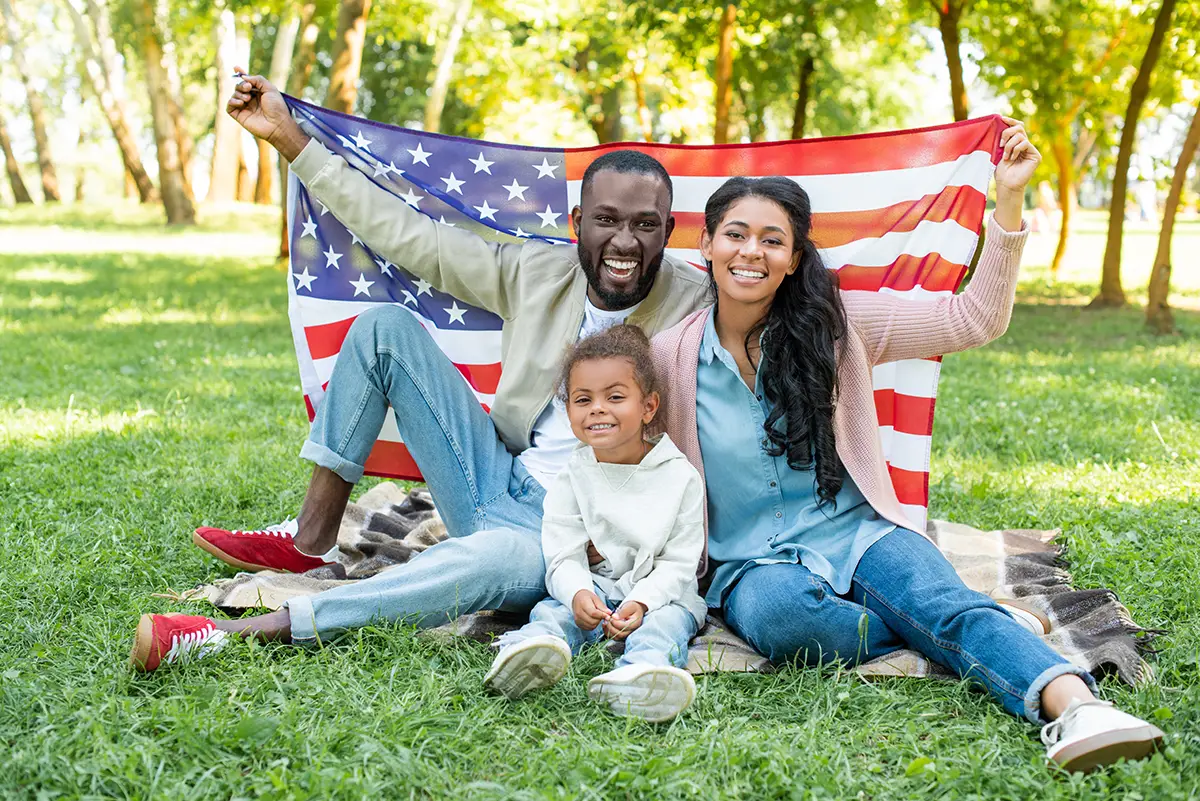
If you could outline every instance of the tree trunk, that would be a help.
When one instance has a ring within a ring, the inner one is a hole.
[[[240,202],[253,202],[254,196],[254,182],[250,176],[246,154],[249,149],[254,146],[254,137],[238,126],[238,166],[236,190],[236,199]],[[250,30],[248,22],[243,20],[242,24],[236,26],[236,47],[235,58],[238,64],[249,65],[251,56],[251,45]]]
[[[160,179],[161,196],[169,225],[190,225],[195,223],[195,208],[185,183],[179,151],[179,143],[170,107],[171,101],[158,25],[155,25],[153,0],[139,0],[137,9],[153,120]]]
[[[603,144],[620,141],[623,137],[623,133],[621,117],[620,86],[616,85],[595,93],[593,97],[593,104],[599,106],[600,111],[590,117],[589,123],[597,137],[598,143]]]
[[[1169,193],[1166,202],[1154,265],[1149,284],[1149,294],[1146,313],[1146,325],[1155,332],[1160,334],[1173,333],[1175,329],[1173,315],[1169,305],[1170,278],[1171,274],[1171,244],[1174,223],[1187,173],[1200,145],[1200,103],[1196,109],[1176,165]]]
[[[795,102],[792,126],[790,135],[792,139],[799,139],[803,137],[807,119],[807,112],[811,91],[811,80],[814,72],[815,62],[812,54],[805,54],[801,60],[798,83],[797,97]]]
[[[85,198],[86,159],[82,157],[84,148],[87,142],[87,136],[85,130],[81,124],[78,136],[76,157],[77,159],[74,192],[74,202],[78,204],[83,202]]]
[[[333,45],[330,82],[324,104],[326,108],[349,114],[353,113],[357,95],[357,84],[360,73],[367,18],[372,0],[341,0],[338,17],[338,29]]]
[[[969,113],[960,48],[960,36],[959,25],[965,4],[951,0],[935,0],[934,4],[938,14],[940,31],[950,76],[952,102],[955,121],[967,120]]]
[[[53,162],[47,126],[44,101],[34,85],[24,56],[23,47],[25,40],[19,29],[19,22],[9,0],[0,0],[0,17],[10,48],[12,64],[24,84],[35,144],[45,202],[58,202],[60,198],[57,176]]]
[[[239,160],[241,156],[241,146],[240,127],[234,119],[225,112],[225,105],[233,93],[237,81],[232,76],[237,57],[236,22],[234,12],[228,8],[221,10],[214,26],[215,64],[217,75],[216,115],[214,125],[214,149],[211,163],[210,180],[206,201],[212,203],[228,203],[236,199]],[[248,69],[249,65],[242,64],[242,68]]]
[[[638,119],[643,141],[648,142],[653,142],[653,122],[651,112],[647,102],[645,90],[642,78],[644,73],[645,65],[645,58],[639,55],[630,74],[631,80],[633,86]]]
[[[8,176],[14,197],[14,201],[18,204],[27,204],[34,202],[21,176],[18,163],[13,152],[4,119],[0,116],[0,147],[3,151]]]
[[[146,203],[154,199],[154,187],[146,171],[136,142],[128,124],[128,117],[123,100],[114,90],[112,73],[106,68],[94,44],[93,30],[73,0],[65,0],[64,3],[73,21],[77,44],[80,49],[81,80],[89,86],[98,100],[120,152],[126,175],[131,177],[141,202]],[[100,27],[93,18],[97,38]],[[107,14],[106,8],[102,13]]]
[[[161,44],[168,113],[171,114],[185,191],[191,203],[195,199],[191,179],[191,170],[195,146],[183,108],[182,85],[178,66],[177,51],[169,24],[169,11],[168,0],[156,0],[152,22],[155,26],[158,40]]]
[[[729,114],[732,98],[732,81],[733,49],[736,26],[737,5],[729,2],[723,11],[720,23],[718,39],[718,53],[715,68],[716,95],[715,106],[714,144],[728,143]]]
[[[127,167],[123,171],[123,189],[122,198],[129,199],[138,193],[138,188],[134,178]]]
[[[273,85],[285,90],[289,67],[299,26],[300,20],[293,9],[288,8],[280,18],[273,48],[269,75],[269,79]],[[254,202],[260,204],[270,204],[272,200],[272,192],[275,174],[278,169],[276,152],[261,138],[257,142],[258,162],[254,192]]]
[[[307,2],[301,7],[299,29],[299,43],[293,55],[287,80],[286,94],[296,97],[301,97],[305,88],[308,84],[315,59],[315,45],[319,32],[319,27],[314,21],[316,6],[315,2]],[[287,259],[290,255],[290,244],[287,223],[288,179],[288,165],[284,159],[279,157],[281,210],[279,259]]]
[[[1120,268],[1128,172],[1140,113],[1149,91],[1152,74],[1175,7],[1175,0],[1163,0],[1157,16],[1152,34],[1137,75],[1133,84],[1123,126],[1114,177],[1107,238],[1103,261],[1100,291],[1088,308],[1118,307],[1124,305],[1126,300],[1121,281]]]
[[[425,107],[424,126],[425,131],[436,132],[440,130],[441,119],[458,48],[472,7],[472,0],[457,0],[451,22],[451,27],[447,37],[439,45],[435,60],[435,76],[431,86],[429,98]]]
[[[1057,169],[1058,199],[1061,212],[1058,242],[1050,267],[1052,279],[1056,280],[1067,248],[1070,228],[1074,187],[1074,174],[1072,157],[1069,139],[1069,127],[1064,125],[1059,128],[1051,142],[1051,148]]]

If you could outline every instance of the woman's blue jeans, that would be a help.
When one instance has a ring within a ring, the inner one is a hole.
[[[758,565],[747,571],[726,598],[723,613],[731,628],[772,661],[781,662],[795,658],[811,665],[840,661],[854,665],[909,647],[990,691],[1010,713],[1041,724],[1041,691],[1055,678],[1068,674],[1080,676],[1095,692],[1095,681],[1088,672],[1070,663],[1018,623],[989,597],[966,587],[946,558],[929,540],[912,531],[898,528],[870,547],[859,562],[847,597],[839,597],[826,581],[799,564]]]
[[[355,484],[363,475],[363,467],[391,405],[403,440],[420,469],[451,537],[402,564],[375,576],[314,595],[288,600],[292,639],[300,643],[327,640],[347,630],[378,621],[407,621],[423,627],[440,625],[461,615],[485,609],[525,612],[546,596],[540,536],[544,489],[504,447],[491,420],[464,379],[410,312],[390,305],[362,313],[349,330],[301,456]]]

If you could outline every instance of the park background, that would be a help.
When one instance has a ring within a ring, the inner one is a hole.
[[[559,0],[325,0],[316,3],[131,0],[0,0],[0,137],[8,177],[0,185],[0,619],[8,623],[0,644],[0,795],[19,797],[473,797],[1018,798],[1196,798],[1200,790],[1200,226],[1198,2],[1103,0],[869,0],[717,4]],[[984,527],[1060,528],[1077,586],[1113,588],[1142,625],[1160,630],[1155,682],[1133,690],[1106,682],[1105,695],[1169,732],[1162,755],[1086,778],[1051,775],[1031,729],[964,687],[909,680],[867,685],[838,668],[706,678],[694,709],[668,728],[611,720],[585,701],[584,682],[603,661],[586,654],[563,686],[518,705],[485,696],[479,684],[489,656],[481,645],[438,643],[381,625],[316,653],[238,643],[207,664],[136,678],[123,663],[138,613],[177,608],[151,594],[183,589],[226,573],[189,544],[195,525],[257,526],[295,514],[308,471],[295,455],[307,428],[287,323],[278,159],[223,114],[235,64],[248,65],[297,97],[384,122],[509,143],[571,146],[613,141],[748,142],[916,127],[1001,111],[1024,119],[1046,160],[1028,195],[1030,235],[1010,333],[991,346],[945,360],[931,473],[932,515]]]

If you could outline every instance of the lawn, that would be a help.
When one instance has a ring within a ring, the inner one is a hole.
[[[1035,730],[980,694],[955,684],[902,680],[869,684],[836,669],[705,677],[695,707],[670,726],[657,727],[611,718],[587,701],[584,684],[605,665],[601,653],[583,654],[564,683],[534,699],[509,704],[480,691],[489,652],[473,642],[436,643],[402,627],[371,627],[317,652],[236,642],[214,660],[145,677],[132,674],[125,662],[138,614],[176,608],[152,595],[229,574],[189,542],[196,525],[251,526],[279,521],[297,511],[310,467],[296,458],[306,427],[286,315],[283,269],[272,261],[277,222],[270,211],[245,207],[207,216],[197,231],[167,232],[134,206],[0,212],[0,543],[0,797],[790,798],[1184,799],[1200,791],[1200,311],[1178,312],[1183,336],[1157,339],[1143,332],[1140,308],[1090,313],[1081,309],[1102,250],[1103,227],[1088,217],[1061,282],[1050,285],[1042,268],[1052,246],[1034,245],[1008,335],[987,348],[945,359],[931,479],[934,515],[985,527],[1062,527],[1077,584],[1113,587],[1144,626],[1164,628],[1155,682],[1135,691],[1106,680],[1103,695],[1167,730],[1167,748],[1153,759],[1082,778],[1049,772]],[[1180,307],[1200,299],[1200,224],[1181,225],[1176,244]],[[1127,237],[1129,291],[1140,303],[1155,237],[1149,228]]]

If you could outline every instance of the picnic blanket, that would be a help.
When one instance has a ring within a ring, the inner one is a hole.
[[[1044,641],[1071,662],[1097,675],[1114,674],[1130,686],[1151,680],[1154,674],[1144,655],[1153,652],[1152,640],[1163,631],[1140,627],[1110,589],[1076,589],[1064,563],[1062,548],[1053,541],[1059,531],[1019,530],[982,531],[965,525],[935,520],[928,524],[927,536],[939,547],[969,587],[996,597],[1018,598],[1046,613],[1053,625]],[[339,563],[300,574],[246,573],[166,596],[179,601],[206,600],[225,611],[240,612],[249,609],[277,609],[289,598],[315,593],[369,577],[402,564],[448,536],[428,492],[421,487],[408,493],[397,483],[384,482],[368,491],[345,511],[338,537]],[[711,615],[691,644],[688,669],[696,674],[718,671],[767,671],[771,664],[727,628],[721,618]],[[865,677],[949,677],[948,671],[913,650],[902,650],[860,665],[856,671]],[[438,637],[462,636],[485,642],[526,622],[518,616],[484,612],[466,615],[429,632]]]

